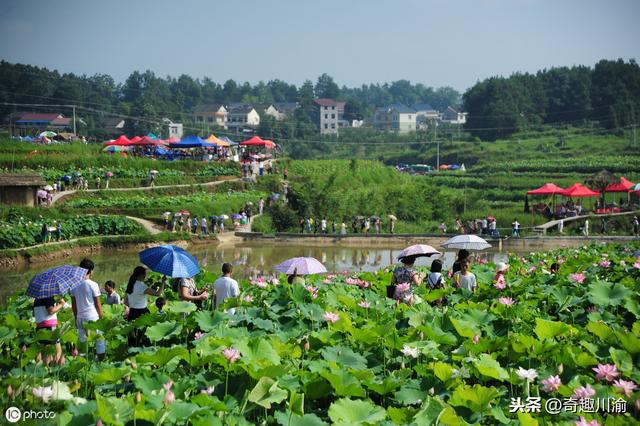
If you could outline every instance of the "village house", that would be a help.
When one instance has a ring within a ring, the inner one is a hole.
[[[429,126],[430,123],[440,119],[440,113],[434,108],[429,104],[424,103],[414,104],[413,109],[415,110],[416,118],[416,130],[426,130]]]
[[[228,118],[228,111],[223,104],[204,104],[196,106],[194,113],[194,118],[196,123],[201,123],[211,125],[215,125],[226,129]]]
[[[374,115],[374,128],[383,131],[392,131],[400,133],[408,133],[416,130],[416,112],[415,110],[404,105],[396,104],[377,108]]]
[[[466,117],[467,113],[464,112],[460,112],[453,108],[454,107],[449,106],[441,115],[441,121],[446,123],[455,124],[466,124]]]
[[[37,190],[42,187],[47,184],[39,174],[0,174],[0,203],[5,204],[12,204],[33,207],[37,207]]]
[[[256,128],[260,123],[260,116],[253,106],[245,104],[232,104],[229,108],[227,116],[227,126],[229,129],[242,130],[246,128]]]
[[[331,99],[322,98],[314,100],[319,108],[319,122],[320,134],[338,134],[338,129],[345,126],[347,122],[343,118],[345,105],[346,103],[342,101],[338,101]]]

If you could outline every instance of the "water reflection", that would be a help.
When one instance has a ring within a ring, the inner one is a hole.
[[[397,256],[403,247],[371,248],[329,247],[318,247],[287,245],[252,245],[246,244],[241,246],[219,247],[197,247],[191,250],[202,266],[217,273],[224,262],[231,262],[235,267],[235,276],[242,278],[254,278],[258,276],[275,276],[274,266],[291,257],[302,256],[314,257],[322,262],[329,272],[356,271],[375,271],[397,262]],[[138,265],[138,252],[120,251],[98,254],[90,256],[96,264],[94,279],[102,286],[108,279],[116,282],[121,291],[134,267]],[[77,264],[83,256],[73,258],[62,259],[46,264],[41,264],[15,271],[3,271],[0,275],[0,303],[4,303],[7,296],[18,289],[25,288],[31,278],[37,273],[52,267],[67,264]],[[499,252],[483,252],[475,254],[476,258],[492,262],[506,261],[507,255]],[[444,252],[441,258],[446,269],[452,266],[457,252]],[[416,262],[417,266],[430,265],[432,258],[419,258]]]

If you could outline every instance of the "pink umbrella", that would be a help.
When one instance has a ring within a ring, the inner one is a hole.
[[[326,273],[327,271],[326,267],[316,259],[311,257],[296,257],[287,260],[274,268],[276,270],[285,274],[290,275],[295,273],[299,275],[304,275]]]
[[[406,257],[427,257],[431,256],[435,254],[442,254],[431,246],[423,244],[416,244],[418,245],[413,245],[406,248],[397,256],[399,260]]]

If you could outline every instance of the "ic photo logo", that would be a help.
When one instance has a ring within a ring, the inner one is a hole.
[[[5,412],[5,416],[6,420],[10,423],[15,423],[21,420],[21,418],[22,414],[20,409],[16,407],[8,407]]]
[[[19,408],[15,407],[8,407],[5,412],[5,416],[6,420],[10,423],[16,423],[22,420],[45,419],[52,419],[56,417],[56,413],[54,411],[44,410],[38,411],[30,410],[22,412]]]

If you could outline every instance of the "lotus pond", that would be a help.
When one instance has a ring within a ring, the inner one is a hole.
[[[57,315],[61,326],[56,332],[66,348],[64,366],[33,362],[38,349],[31,319],[32,300],[18,292],[10,298],[0,318],[2,407],[56,411],[55,424],[172,424],[214,425],[275,424],[286,425],[361,424],[526,425],[547,424],[570,425],[631,425],[639,422],[640,342],[640,260],[636,256],[640,244],[630,245],[598,245],[511,257],[505,285],[494,285],[494,264],[475,264],[472,269],[478,278],[479,290],[474,294],[451,288],[429,292],[422,287],[415,291],[422,303],[398,304],[384,296],[392,272],[383,266],[374,272],[358,272],[309,277],[305,286],[289,286],[283,278],[241,280],[241,295],[224,306],[239,308],[233,317],[221,311],[197,310],[191,303],[175,301],[175,294],[167,290],[168,303],[165,314],[152,313],[136,320],[136,326],[145,328],[151,346],[130,349],[126,337],[133,327],[122,319],[122,306],[110,306],[94,327],[104,332],[108,347],[107,361],[99,363],[92,358],[74,357],[70,347],[78,340],[69,309]],[[553,414],[546,403],[554,398],[564,403],[563,409]],[[200,284],[213,282],[214,274],[206,271],[197,278]],[[561,264],[557,275],[546,272],[553,261]],[[599,400],[611,402],[609,406],[587,404]],[[444,296],[449,300],[445,306],[435,302]]]

